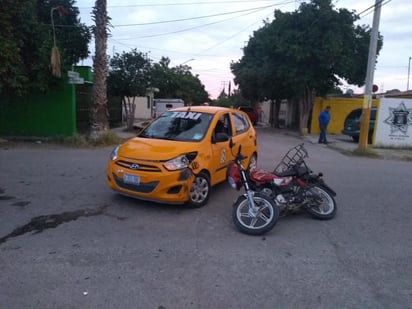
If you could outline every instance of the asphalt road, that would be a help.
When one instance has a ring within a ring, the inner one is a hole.
[[[318,221],[302,213],[281,219],[272,231],[264,236],[255,237],[242,234],[236,230],[231,218],[231,204],[239,194],[224,183],[214,188],[210,203],[205,207],[193,210],[182,207],[143,202],[117,195],[105,186],[105,167],[111,148],[76,149],[45,144],[0,145],[0,308],[245,308],[412,308],[412,211],[411,196],[412,162],[347,156],[332,148],[290,135],[278,134],[269,128],[259,129],[259,167],[272,169],[289,148],[304,140],[309,151],[308,163],[313,170],[324,172],[327,183],[337,192],[338,215],[332,221]]]

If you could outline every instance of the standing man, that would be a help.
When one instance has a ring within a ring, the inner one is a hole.
[[[330,119],[330,106],[328,106],[322,111],[321,111],[318,117],[318,119],[320,130],[319,143],[322,143],[327,144],[326,134],[328,123],[329,125]]]

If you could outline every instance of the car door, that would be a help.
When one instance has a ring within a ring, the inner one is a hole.
[[[214,126],[212,137],[211,146],[212,150],[211,171],[211,185],[224,181],[226,178],[226,173],[227,167],[233,159],[229,145],[229,140],[232,136],[232,123],[229,112],[225,112],[217,116],[218,118]],[[216,141],[216,135],[225,133],[229,139],[222,141]]]
[[[234,143],[234,148],[233,152],[237,153],[240,144],[242,146],[241,151],[242,154],[247,157],[245,164],[249,162],[250,157],[256,150],[256,133],[247,116],[241,113],[235,111],[232,113],[233,131],[232,139]]]

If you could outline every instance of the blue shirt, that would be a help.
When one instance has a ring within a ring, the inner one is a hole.
[[[327,125],[329,123],[330,119],[330,115],[329,111],[325,110],[324,110],[319,114],[318,118],[319,124],[323,124]]]

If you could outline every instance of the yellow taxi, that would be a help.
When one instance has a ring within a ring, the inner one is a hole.
[[[186,204],[191,207],[202,207],[209,201],[212,186],[225,181],[227,168],[236,153],[229,145],[236,147],[242,144],[242,154],[246,155],[245,164],[250,168],[256,167],[257,161],[257,135],[247,114],[240,110],[210,106],[189,106],[168,110],[156,118],[135,137],[118,146],[112,151],[107,167],[107,185],[117,192],[135,198],[169,204]]]

